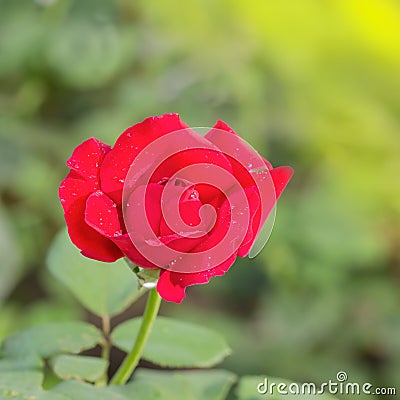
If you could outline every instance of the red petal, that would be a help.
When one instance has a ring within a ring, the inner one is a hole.
[[[94,228],[99,233],[107,237],[115,243],[126,257],[127,257],[135,264],[146,268],[157,268],[158,266],[153,264],[141,255],[132,242],[128,234],[122,234],[119,217],[116,205],[107,195],[99,191],[90,196],[87,202],[85,217],[87,224]]]
[[[252,154],[257,152],[241,138],[228,124],[221,120],[218,120],[214,126],[204,137],[209,140],[216,145],[222,150],[228,148],[230,154],[236,153],[235,159],[243,161],[248,160],[251,164]],[[225,131],[233,135],[231,140],[227,141],[224,136],[218,135],[218,130]],[[258,155],[255,160],[255,163],[258,164],[258,158],[261,158],[268,169],[272,169],[272,165],[265,159]],[[261,168],[261,165],[255,165],[245,169],[257,168]]]
[[[95,139],[91,138],[80,145],[75,149],[67,164],[71,171],[61,184],[59,188],[59,196],[64,210],[64,214],[71,240],[81,251],[87,257],[106,262],[112,262],[123,256],[121,252],[116,245],[93,229],[85,223],[84,217],[86,206],[86,200],[91,193],[99,188],[98,175],[99,177],[99,167],[110,147]]]
[[[213,168],[220,167],[232,174],[232,168],[230,162],[224,154],[212,148],[212,144],[199,135],[196,135],[196,140],[187,145],[194,147],[180,152],[165,159],[155,171],[151,178],[151,182],[158,182],[165,178],[171,178],[175,174],[181,179],[189,181],[194,183],[199,182],[208,182],[210,174],[210,164]],[[209,185],[205,186],[201,188],[200,196],[203,202],[207,202],[213,198],[217,193],[215,188]],[[194,148],[197,146],[206,146],[210,148]],[[186,166],[190,168],[185,169]]]
[[[153,242],[158,239],[162,213],[161,212],[161,197],[164,186],[153,183],[146,186],[140,186],[133,191],[127,200],[126,209],[124,214],[124,218],[129,240],[133,237],[135,245],[129,244],[127,240],[122,244],[126,247],[122,250],[136,264],[143,267],[153,267],[166,266],[171,260],[169,256],[165,254],[165,248],[154,248]],[[157,260],[157,266],[148,260],[154,255]],[[129,246],[133,247],[132,251],[129,250]],[[140,252],[146,255],[146,259]]]
[[[260,205],[260,199],[257,188],[253,187],[254,188],[246,188],[245,193],[248,201],[250,214],[250,221],[249,226],[247,230],[246,235],[241,245],[238,250],[238,256],[244,257],[248,254],[250,250],[252,245],[256,238],[260,228],[261,211],[259,207]]]
[[[211,249],[217,245],[224,238],[228,231],[231,221],[231,210],[229,202],[226,198],[225,200],[218,210],[217,214],[217,218],[214,225],[212,229],[208,234],[208,238],[204,240],[197,246],[193,250],[193,252],[203,252]]]
[[[123,234],[125,235],[114,237],[113,239],[114,243],[119,247],[126,257],[134,263],[134,264],[144,268],[159,268],[158,266],[152,263],[145,258],[136,248],[132,242],[128,234]]]
[[[276,195],[276,199],[278,199],[289,181],[293,175],[294,171],[291,167],[287,166],[283,166],[272,169],[270,172],[275,188]]]
[[[198,193],[192,186],[182,192],[182,188],[177,190],[176,197],[171,191],[176,186],[171,186],[165,190],[168,191],[171,198],[163,204],[163,211],[169,213],[168,221],[170,225],[168,225],[164,214],[160,224],[160,231],[161,241],[174,250],[182,252],[188,252],[207,238],[207,231],[212,225],[212,221],[201,221],[200,214],[201,202],[198,198]],[[179,199],[178,211],[180,215],[171,217],[171,211],[175,206]],[[196,237],[183,236],[182,231],[188,234],[192,231],[197,231]],[[182,226],[181,219],[188,227]],[[199,233],[204,231],[204,234]]]
[[[113,148],[106,156],[102,165],[100,174],[102,190],[106,193],[118,203],[121,203],[122,192],[125,179],[130,166],[135,158],[145,147],[156,139],[168,133],[186,128],[188,127],[180,119],[178,114],[165,114],[160,116],[151,117],[129,128],[120,135]]]
[[[82,178],[89,180],[97,180],[99,176],[99,168],[105,156],[111,149],[111,147],[94,138],[90,138],[78,146],[74,151],[72,155],[67,162],[68,167]]]
[[[214,129],[218,129],[223,130],[227,132],[232,133],[232,134],[237,135],[237,133],[225,122],[221,120],[217,120],[213,128]]]
[[[243,196],[241,191],[230,193],[219,208],[217,214],[217,219],[213,228],[209,234],[209,237],[192,250],[195,252],[203,252],[214,248],[223,241],[224,245],[224,258],[229,257],[232,253],[236,254],[240,245],[246,238],[246,233],[249,227],[245,221],[249,218],[248,224],[252,224],[252,213],[257,206],[257,201],[254,197],[252,192],[257,189],[245,189],[245,193],[247,200]],[[212,257],[221,257],[219,250]],[[249,214],[246,212],[248,204],[250,207]]]
[[[59,189],[59,196],[64,212],[67,212],[74,202],[80,199],[84,198],[84,202],[92,191],[96,189],[96,184],[83,180],[78,176],[74,171],[70,171],[66,178],[61,182]]]
[[[144,235],[144,230],[145,226],[141,225],[148,222],[155,236],[159,236],[160,222],[162,217],[161,206],[161,198],[164,187],[158,184],[150,183],[152,184],[140,186],[134,189],[127,199],[127,206],[124,216],[126,225],[128,232],[142,232]],[[143,210],[143,197],[145,200],[145,206]],[[140,218],[138,217],[137,213],[141,213]],[[143,217],[147,219],[143,221],[141,218]]]
[[[167,270],[161,270],[160,277],[157,284],[157,291],[164,300],[172,302],[180,303],[185,296],[185,291],[186,287],[191,285],[208,283],[211,278],[215,276],[223,276],[233,264],[237,256],[233,255],[225,261],[225,262],[214,268],[206,271],[194,273],[178,273]]]
[[[100,191],[96,191],[89,196],[86,203],[85,216],[85,222],[103,236],[110,238],[122,235],[122,231],[116,204],[107,196],[107,195]]]
[[[83,255],[100,261],[109,262],[113,262],[123,256],[121,252],[115,244],[110,240],[97,232],[85,223],[84,218],[86,203],[86,197],[81,197],[72,204],[65,213],[65,218],[68,228],[69,235],[72,241],[81,251]]]
[[[198,193],[192,186],[187,189],[179,188],[172,185],[168,186],[166,190],[168,193],[169,199],[164,196],[163,207],[163,212],[171,215],[170,211],[176,207],[179,212],[179,216],[175,216],[181,218],[184,223],[190,226],[198,226],[201,221],[199,213],[202,204],[198,197]],[[169,218],[168,220],[172,226],[168,226],[165,220],[165,215],[162,216],[160,227],[160,235],[163,236],[174,234],[180,230],[180,221],[175,221],[175,218]],[[177,188],[176,193],[173,189]],[[177,208],[177,204],[178,200],[179,203]]]
[[[257,236],[268,217],[277,200],[293,174],[293,169],[289,167],[278,167],[269,171],[275,188],[275,193],[264,197],[265,202],[262,205],[262,211],[258,204],[257,209],[253,209],[256,205],[255,198],[251,199],[246,191],[249,202],[252,215],[252,223],[238,252],[238,256],[244,257],[248,254]]]

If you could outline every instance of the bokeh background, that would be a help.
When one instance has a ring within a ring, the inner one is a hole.
[[[49,274],[45,266],[46,253],[55,234],[65,225],[56,189],[67,171],[64,163],[76,145],[92,135],[112,145],[122,130],[150,115],[177,111],[190,126],[211,126],[218,118],[226,121],[275,165],[292,165],[296,173],[279,203],[275,227],[270,241],[258,258],[239,260],[224,278],[216,278],[208,285],[188,289],[188,297],[182,305],[164,304],[162,312],[216,328],[226,336],[234,352],[222,365],[240,374],[267,374],[296,380],[321,382],[335,377],[337,372],[344,369],[352,381],[369,381],[378,386],[400,386],[400,2],[395,0],[329,0],[325,1],[197,0],[153,2],[142,0],[0,0],[0,339],[19,328],[45,321],[90,317]]]

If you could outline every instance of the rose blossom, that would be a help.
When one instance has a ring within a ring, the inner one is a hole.
[[[238,256],[244,257],[248,254],[264,222],[294,171],[289,167],[274,168],[246,145],[226,123],[219,121],[205,136],[195,135],[177,114],[167,114],[148,118],[124,131],[117,140],[113,148],[92,137],[77,147],[67,162],[70,172],[60,185],[59,193],[70,238],[84,256],[106,262],[112,262],[125,256],[133,263],[144,268],[156,268],[161,269],[156,291],[167,301],[182,302],[187,286],[206,283],[214,276],[224,275]],[[145,180],[139,160],[144,160],[150,165],[161,154],[161,159]],[[270,181],[273,194],[266,195],[257,180],[260,176]],[[185,142],[190,143],[182,151],[165,153],[166,147]],[[216,247],[225,248],[224,238],[235,244],[228,251],[216,253]],[[182,254],[180,270],[176,265],[177,259],[169,254]],[[232,205],[241,195],[241,199],[236,211]],[[212,206],[213,212],[207,214],[201,210]],[[254,172],[252,159],[260,160]],[[232,145],[237,153],[224,151]],[[229,235],[236,235],[236,242],[229,239]],[[246,222],[238,223],[243,213]],[[210,168],[211,173],[207,176],[204,168]],[[217,261],[211,265],[209,259]]]

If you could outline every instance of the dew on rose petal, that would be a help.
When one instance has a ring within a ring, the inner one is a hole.
[[[118,182],[123,183],[126,181],[123,179],[118,179]]]
[[[192,190],[192,191],[188,197],[189,200],[199,200],[199,194],[197,190]]]

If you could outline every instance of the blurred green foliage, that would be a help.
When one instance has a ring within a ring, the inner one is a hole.
[[[397,0],[259,1],[221,0],[217,2],[196,0],[156,2],[121,0],[0,0],[0,266],[0,338],[22,326],[67,319],[83,312],[44,270],[46,253],[53,236],[64,224],[56,187],[66,173],[65,161],[76,145],[92,135],[112,145],[124,128],[150,115],[176,111],[191,126],[211,126],[217,118],[225,120],[275,165],[292,165],[297,172],[279,203],[276,225],[269,243],[255,260],[239,260],[225,278],[214,279],[207,287],[190,288],[184,305],[164,305],[164,312],[220,329],[235,352],[223,365],[240,374],[267,374],[302,381],[325,381],[344,369],[352,379],[388,386],[400,385],[400,183],[400,4]]]

